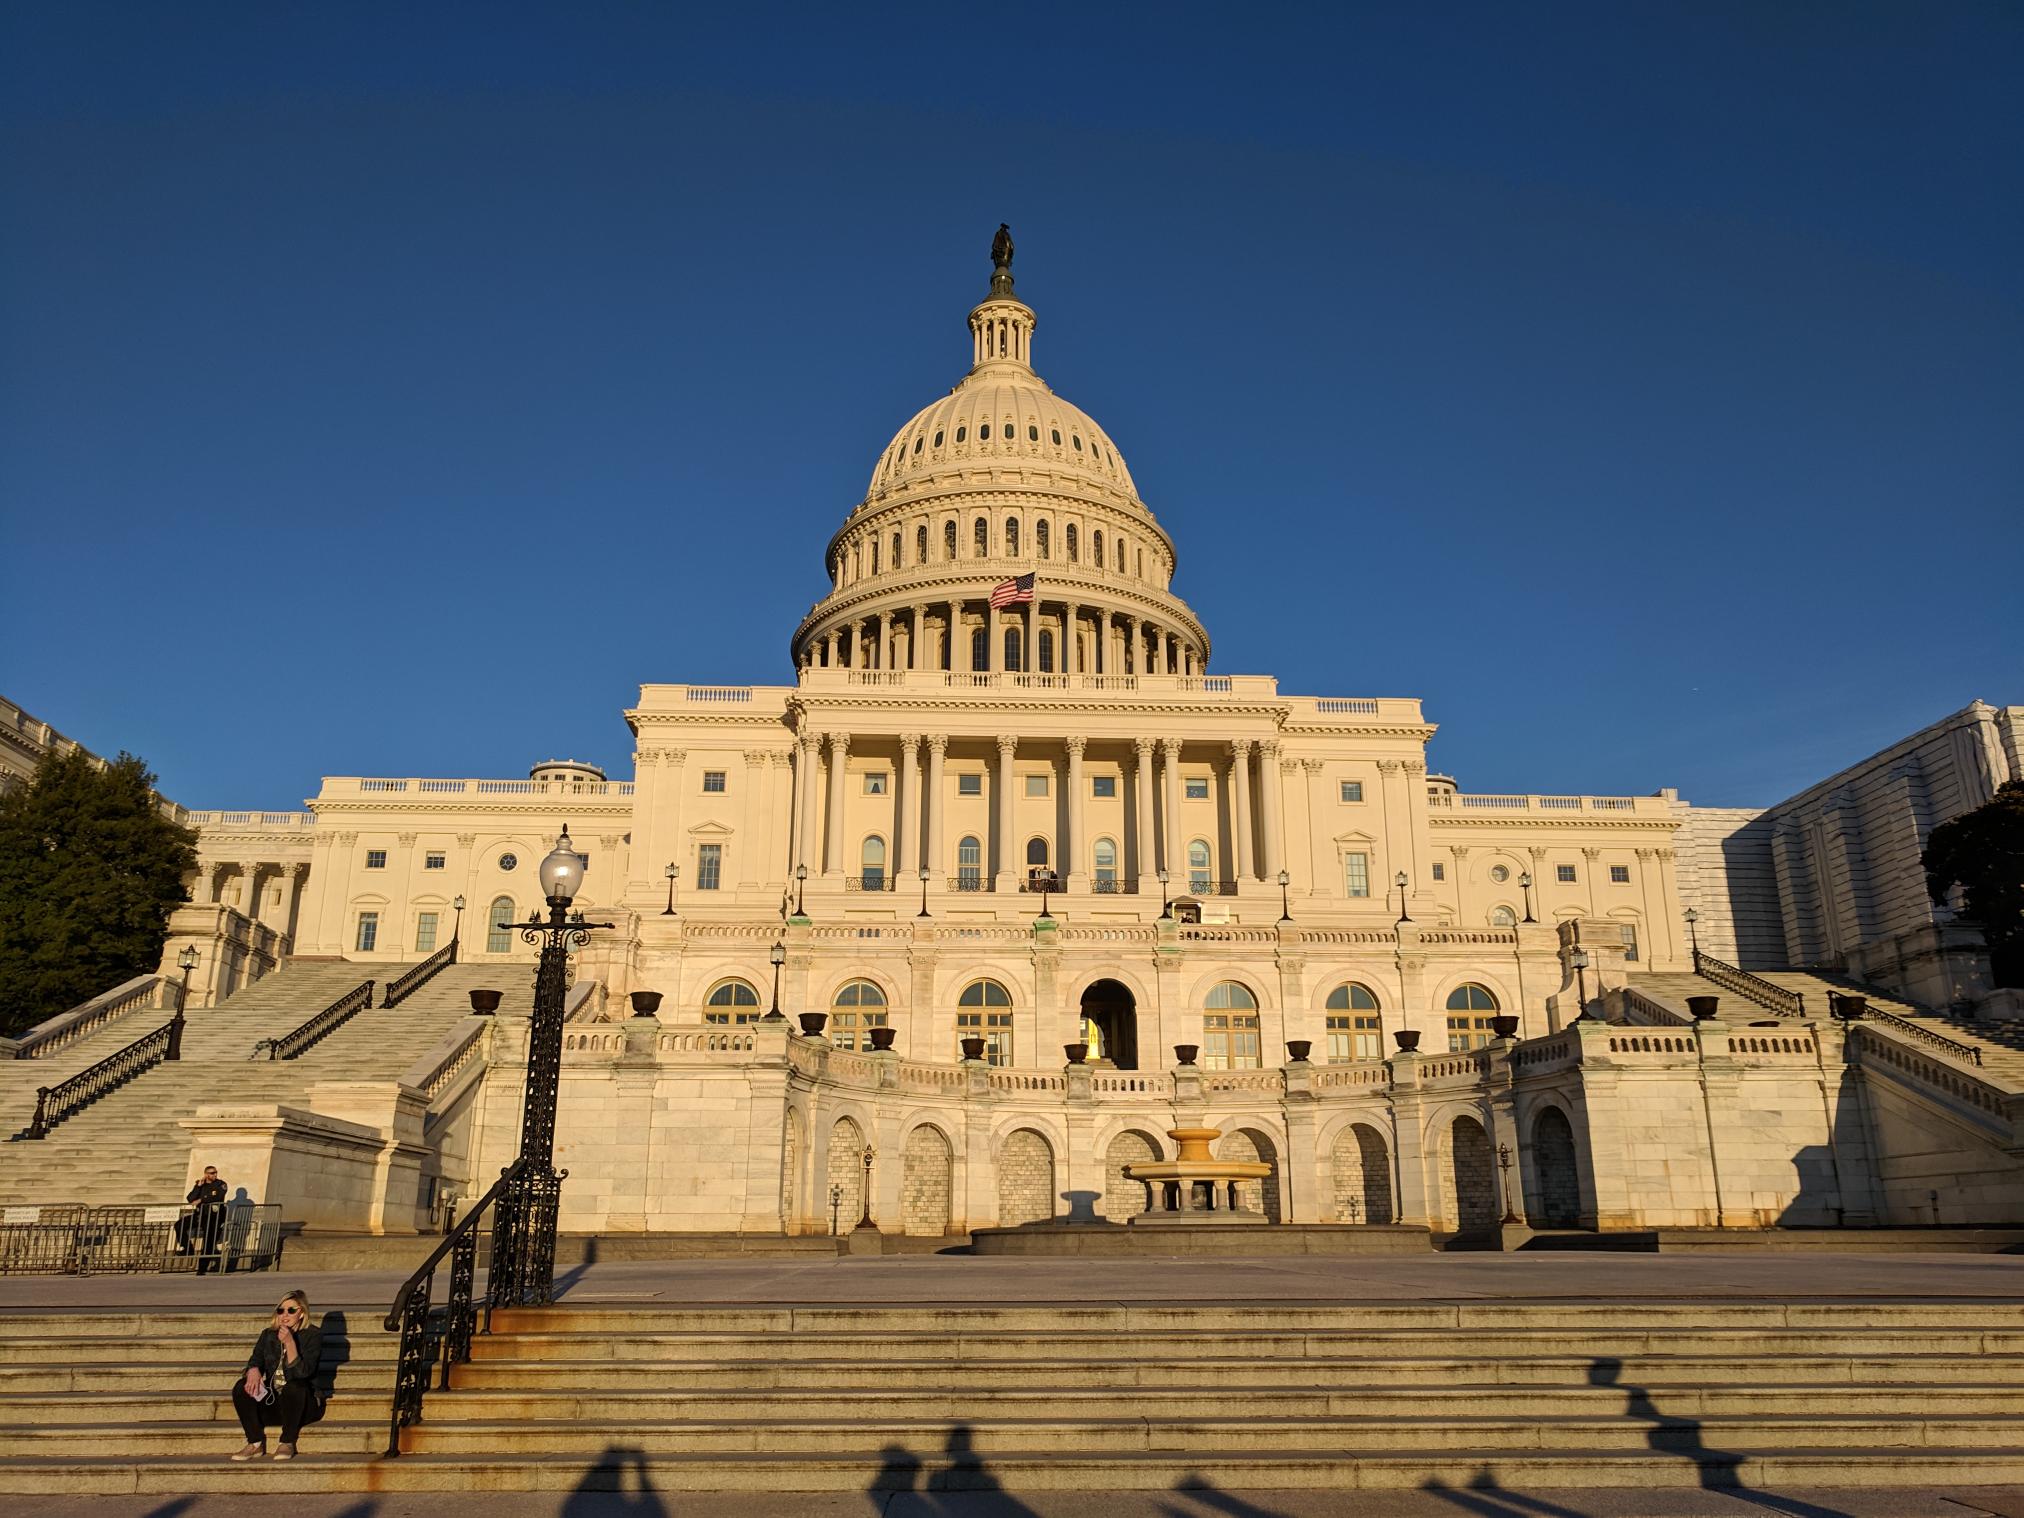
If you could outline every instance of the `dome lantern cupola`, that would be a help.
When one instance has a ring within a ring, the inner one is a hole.
[[[993,365],[1031,374],[1031,337],[1036,321],[1032,310],[1014,297],[1012,267],[1013,245],[1008,226],[1001,223],[992,245],[994,267],[989,296],[970,313],[969,322],[973,338],[972,375]]]

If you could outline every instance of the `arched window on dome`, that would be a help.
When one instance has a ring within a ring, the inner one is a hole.
[[[1104,535],[1100,529],[1092,533],[1092,560],[1095,566],[1101,569],[1105,566],[1104,547]]]
[[[966,441],[967,433],[967,429],[965,425],[959,425],[956,430],[954,439],[957,444],[961,444]]]
[[[880,571],[881,544],[874,538],[871,543],[871,573],[876,576]]]
[[[747,981],[733,977],[720,982],[707,994],[703,1019],[706,1024],[723,1026],[749,1024],[760,1020],[758,993]]]
[[[1005,552],[1008,557],[1018,557],[1020,550],[1020,522],[1018,517],[1014,516],[1007,519],[1004,531]]]
[[[1121,537],[1116,543],[1116,569],[1120,574],[1124,572],[1126,567],[1125,544]]]
[[[1042,560],[1051,558],[1050,523],[1044,518],[1037,521],[1035,525],[1035,543],[1037,557]]]
[[[1043,628],[1038,633],[1038,673],[1054,673],[1054,634],[1051,629]]]
[[[991,635],[988,629],[974,626],[970,631],[970,668],[979,671],[991,668]]]
[[[944,541],[945,559],[954,560],[957,555],[957,527],[955,522],[952,518],[944,523]]]
[[[891,534],[890,547],[890,567],[897,569],[903,564],[903,539],[900,532],[896,531]]]
[[[992,427],[989,422],[985,422],[980,425],[979,432],[979,437],[980,441],[989,441],[992,435]]]
[[[922,451],[924,439],[921,437],[917,437],[914,444],[913,451],[917,455]],[[937,445],[939,446],[940,437],[938,433],[937,440]]]
[[[980,516],[973,521],[973,552],[975,557],[982,558],[988,556],[989,540],[989,531],[986,519]]]
[[[1338,986],[1330,992],[1325,1002],[1326,1049],[1329,1062],[1376,1059],[1382,1056],[1382,1032],[1379,1002],[1370,989],[1360,983],[1350,982]]]
[[[1261,1063],[1260,1021],[1257,1000],[1248,988],[1237,982],[1223,981],[1212,988],[1205,1002],[1202,1066],[1208,1069],[1259,1068]]]
[[[1029,424],[1028,431],[1029,441],[1038,443],[1039,438],[1039,430],[1036,424]]]
[[[925,565],[928,560],[928,530],[926,525],[917,527],[916,538],[916,544],[917,564]]]
[[[1065,549],[1068,562],[1072,564],[1079,562],[1078,528],[1075,524],[1071,523],[1065,527]]]
[[[1004,661],[1002,667],[1007,672],[1022,672],[1023,634],[1018,626],[1007,626],[1003,632],[1003,647]]]

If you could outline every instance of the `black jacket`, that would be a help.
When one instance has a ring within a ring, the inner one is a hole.
[[[221,1180],[206,1182],[200,1180],[187,1195],[186,1202],[212,1207],[221,1207],[225,1204],[227,1189],[225,1182]]]
[[[296,1358],[285,1366],[288,1382],[309,1385],[312,1399],[320,1401],[323,1395],[315,1379],[319,1368],[321,1344],[320,1329],[306,1324],[296,1331]],[[259,1367],[263,1378],[270,1387],[274,1384],[277,1369],[281,1367],[282,1349],[277,1329],[270,1327],[262,1331],[246,1364],[246,1368]]]

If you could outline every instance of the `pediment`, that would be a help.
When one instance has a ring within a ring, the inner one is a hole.
[[[711,819],[694,825],[686,830],[691,837],[729,837],[734,830],[721,822]]]

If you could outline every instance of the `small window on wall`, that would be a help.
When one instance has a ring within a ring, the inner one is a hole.
[[[1516,917],[1512,908],[1503,904],[1493,908],[1490,915],[1490,926],[1497,928],[1510,928],[1516,926]]]
[[[988,526],[985,518],[979,517],[973,521],[973,552],[975,557],[981,558],[986,556],[988,551]]]
[[[1624,948],[1624,957],[1627,962],[1635,962],[1639,960],[1639,944],[1637,930],[1634,924],[1625,923],[1620,926],[1621,938]]]
[[[1094,845],[1094,857],[1096,890],[1100,893],[1113,893],[1117,884],[1117,851],[1115,843],[1110,838],[1099,838]]]
[[[976,1036],[985,1040],[984,1058],[991,1066],[1010,1066],[1013,1061],[1013,1014],[1008,1011],[959,1011],[956,1017],[957,1039]]]
[[[1208,1069],[1259,1068],[1261,1063],[1260,1023],[1256,1000],[1248,989],[1240,984],[1226,981],[1213,987],[1205,1003],[1202,1066]]]
[[[1364,799],[1362,782],[1345,780],[1340,782],[1339,791],[1340,802],[1348,803],[1361,803]]]
[[[1188,874],[1190,892],[1197,895],[1208,894],[1212,887],[1211,849],[1206,841],[1198,839],[1190,842],[1187,849]]]
[[[355,950],[361,952],[371,952],[376,949],[379,915],[377,911],[361,911],[358,915],[355,942]]]
[[[442,870],[446,868],[446,854],[440,851],[432,851],[425,854],[424,863],[424,870]]]
[[[1445,864],[1440,862],[1436,862],[1431,865],[1431,879],[1438,882],[1445,880]]]
[[[1570,864],[1556,865],[1556,880],[1561,883],[1575,883],[1577,879],[1576,867]]]
[[[958,870],[957,885],[958,890],[973,891],[980,890],[982,885],[981,866],[982,853],[980,841],[974,836],[965,836],[959,841],[957,857]]]
[[[944,523],[944,558],[952,561],[957,556],[957,528],[954,521],[949,521]]]
[[[928,528],[924,525],[918,527],[916,533],[916,564],[925,564],[928,560]]]
[[[714,891],[720,889],[723,845],[710,843],[698,845],[697,854],[697,872],[696,889]]]
[[[1630,880],[1630,874],[1629,867],[1624,865],[1610,865],[1609,870],[1609,877],[1612,884],[1628,884]]]
[[[1118,777],[1109,775],[1092,776],[1092,797],[1096,799],[1116,799]]]
[[[1364,852],[1345,854],[1345,879],[1347,895],[1353,898],[1368,898],[1370,894],[1369,856]]]
[[[1025,795],[1030,798],[1045,798],[1049,793],[1049,777],[1043,773],[1038,774],[1029,774],[1023,777]]]
[[[1325,1002],[1328,1059],[1333,1062],[1382,1058],[1380,1008],[1376,997],[1367,986],[1352,982],[1335,987]]]
[[[1079,562],[1079,536],[1078,527],[1071,523],[1065,527],[1065,543],[1067,559],[1071,563]]]
[[[487,918],[488,927],[486,945],[487,953],[504,953],[510,949],[512,933],[510,925],[515,917],[515,907],[512,898],[503,896],[494,900]]]
[[[957,774],[957,795],[967,797],[980,797],[983,793],[983,777],[981,772],[965,772]]]
[[[882,796],[888,794],[889,772],[867,772],[864,776],[864,794],[868,796]]]
[[[1209,781],[1207,777],[1199,776],[1184,777],[1184,791],[1185,799],[1193,800],[1198,799],[1205,800],[1209,798]]]
[[[367,850],[365,857],[365,868],[369,870],[380,870],[385,868],[387,863],[387,850]]]
[[[417,914],[415,950],[420,953],[430,953],[435,950],[439,923],[439,914],[435,912],[422,912]]]
[[[1492,1017],[1499,1007],[1495,996],[1485,988],[1473,983],[1466,983],[1452,991],[1446,1001],[1448,1042],[1449,1050],[1458,1052],[1487,1046],[1494,1035]]]
[[[726,772],[721,770],[707,770],[703,772],[702,789],[703,793],[724,793],[726,789]]]
[[[890,1025],[885,995],[876,984],[865,980],[852,980],[839,989],[832,1001],[830,1031],[836,1047],[849,1050],[870,1047],[869,1029]]]
[[[988,670],[988,630],[982,626],[972,630],[971,639],[971,666],[973,671],[982,672]]]

